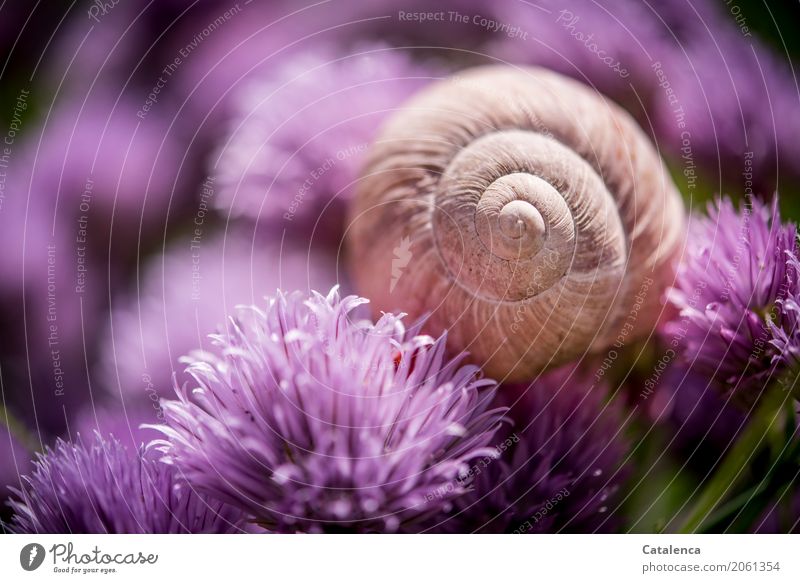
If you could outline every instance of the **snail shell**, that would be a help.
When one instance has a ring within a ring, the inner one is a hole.
[[[652,144],[626,112],[580,83],[540,68],[480,67],[428,87],[392,117],[374,146],[357,190],[347,234],[351,268],[358,291],[370,299],[374,312],[401,310],[413,318],[430,315],[426,327],[436,333],[448,328],[452,348],[467,350],[487,374],[503,380],[520,380],[591,351],[610,349],[651,330],[661,313],[660,296],[673,279],[675,259],[681,249],[685,219],[683,204]]]

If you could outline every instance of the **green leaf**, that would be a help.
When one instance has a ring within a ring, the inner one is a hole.
[[[769,443],[772,429],[777,426],[783,417],[782,413],[785,402],[793,398],[791,393],[775,387],[765,391],[764,397],[739,438],[730,450],[702,491],[679,531],[683,533],[693,533],[702,531],[709,526],[715,511],[721,506],[740,480],[748,474],[747,469],[759,451]]]

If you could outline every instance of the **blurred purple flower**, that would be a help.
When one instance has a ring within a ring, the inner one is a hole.
[[[800,153],[800,146],[795,138],[800,131],[800,117],[794,114],[800,104],[800,95],[788,64],[774,57],[769,48],[751,35],[745,36],[725,6],[711,0],[675,1],[645,4],[637,0],[541,0],[534,3],[516,1],[500,2],[493,6],[494,19],[518,27],[528,35],[523,38],[498,35],[488,50],[494,55],[511,62],[547,66],[585,82],[622,103],[647,127],[651,128],[663,142],[663,147],[679,161],[681,170],[688,171],[687,180],[696,178],[696,165],[715,180],[722,173],[724,180],[739,181],[743,170],[750,170],[755,190],[775,188],[776,161],[784,162],[780,171],[800,175],[795,161]]]
[[[83,234],[87,246],[103,261],[110,251],[129,253],[139,247],[130,243],[166,224],[168,211],[186,203],[181,198],[181,148],[167,121],[153,114],[142,120],[137,114],[139,105],[130,98],[121,97],[102,89],[87,96],[73,97],[55,105],[40,127],[26,133],[24,162],[15,160],[17,185],[33,197],[39,197],[55,219],[67,224],[74,237]]]
[[[236,509],[193,492],[191,485],[182,480],[173,467],[156,460],[144,450],[129,450],[113,438],[104,439],[98,434],[86,444],[79,439],[74,445],[59,439],[54,448],[37,457],[33,473],[24,479],[25,484],[10,503],[15,514],[11,524],[12,532],[33,534],[77,534],[226,533],[239,531],[242,516]]]
[[[162,443],[166,460],[180,468],[199,489],[242,508],[266,528],[283,532],[404,531],[466,489],[457,487],[438,497],[434,494],[457,479],[475,459],[495,452],[489,445],[502,417],[502,409],[487,409],[493,395],[493,381],[479,379],[476,366],[459,366],[461,358],[445,361],[445,335],[437,340],[407,332],[398,317],[387,313],[375,324],[354,319],[356,309],[367,301],[353,296],[341,299],[334,288],[328,296],[278,293],[264,312],[255,307],[240,313],[240,319],[218,338],[217,354],[195,354],[190,369],[198,388],[178,390],[179,400],[163,402],[168,425],[160,428],[168,439]]]
[[[136,259],[143,238],[166,224],[168,209],[180,207],[179,197],[173,199],[180,162],[177,149],[160,122],[152,118],[144,122],[137,118],[133,104],[123,99],[118,102],[108,93],[89,97],[68,99],[54,108],[40,126],[31,128],[14,148],[6,186],[6,197],[0,209],[0,243],[7,255],[0,264],[0,297],[3,301],[3,317],[13,321],[18,336],[28,339],[22,355],[16,357],[16,367],[24,357],[34,371],[34,383],[51,386],[41,394],[80,394],[79,402],[85,402],[88,382],[83,371],[94,362],[94,336],[83,331],[99,328],[104,317],[104,300],[112,291],[107,284],[124,279],[126,260]],[[42,370],[65,369],[60,381],[74,390],[52,385],[54,374]],[[47,406],[60,418],[64,414],[49,401]],[[24,370],[19,376],[26,380],[28,376]]]
[[[73,441],[76,436],[98,434],[115,440],[131,451],[135,451],[146,446],[150,442],[161,437],[158,432],[143,425],[153,423],[154,419],[163,420],[163,416],[159,417],[158,410],[141,405],[139,403],[129,404],[118,402],[97,404],[93,403],[80,411],[71,419],[69,430],[68,441]]]
[[[651,420],[669,428],[670,446],[679,452],[679,458],[686,459],[691,455],[690,463],[706,464],[708,459],[719,460],[726,450],[731,447],[746,424],[746,414],[730,399],[716,390],[716,384],[706,376],[685,367],[683,362],[674,362],[665,372],[646,403]],[[707,465],[701,470],[708,471]]]
[[[143,90],[136,82],[151,82],[153,63],[148,59],[153,57],[157,47],[157,38],[171,24],[169,20],[158,21],[154,18],[161,3],[147,3],[117,2],[112,8],[102,11],[98,10],[100,3],[90,2],[86,10],[79,10],[64,21],[59,28],[59,33],[52,40],[52,47],[41,64],[45,78],[60,80],[59,95],[67,94],[72,97],[88,95],[98,87],[119,93],[127,86],[140,94]]]
[[[770,195],[778,183],[778,173],[800,177],[796,161],[800,155],[800,144],[796,138],[800,130],[800,118],[796,115],[800,102],[800,93],[789,62],[774,55],[770,48],[753,36],[745,37],[721,2],[691,2],[679,7],[695,24],[691,33],[681,37],[681,52],[686,54],[674,59],[665,72],[679,104],[682,123],[677,123],[676,106],[666,98],[656,99],[654,110],[658,133],[672,152],[681,155],[684,170],[695,163],[701,164],[714,180],[719,174],[732,183],[752,182],[752,188],[761,195]]]
[[[30,426],[47,434],[58,434],[65,428],[65,419],[89,400],[90,390],[85,365],[94,361],[92,335],[83,333],[98,327],[103,317],[102,287],[106,280],[97,264],[87,257],[77,240],[78,223],[56,217],[50,192],[30,192],[17,171],[25,165],[21,151],[14,148],[4,194],[0,199],[0,249],[4,250],[0,264],[0,327],[5,332],[0,339],[0,356],[7,407]]]
[[[776,202],[771,208],[756,200],[748,199],[738,211],[728,198],[709,206],[707,218],[696,213],[691,220],[687,251],[668,299],[681,311],[679,317],[665,326],[665,332],[672,342],[681,346],[686,360],[696,372],[716,381],[726,395],[732,391],[734,400],[745,406],[750,406],[757,400],[776,371],[768,321],[779,317],[779,308],[788,288],[787,252],[794,252],[796,247],[796,230],[793,224],[782,225]]]
[[[468,532],[492,533],[609,532],[619,525],[616,494],[627,473],[622,466],[629,447],[624,410],[618,399],[606,403],[607,386],[595,385],[584,373],[568,368],[549,373],[528,386],[505,386],[499,400],[511,405],[510,414],[516,425],[495,438],[497,450],[503,456],[496,461],[486,460],[473,466],[470,473],[472,494],[456,500],[446,514],[437,517],[431,530],[461,533]]]
[[[635,103],[631,88],[646,95],[657,81],[650,67],[654,59],[677,58],[678,47],[672,42],[669,24],[673,13],[680,11],[683,23],[687,22],[686,7],[678,7],[676,2],[665,2],[658,7],[667,23],[660,21],[656,8],[636,0],[607,0],[601,3],[590,0],[540,0],[534,3],[515,1],[498,2],[493,7],[495,20],[519,28],[519,36],[497,34],[490,46],[491,53],[509,62],[545,66],[590,84],[602,93],[623,100],[635,110],[641,108]]]
[[[341,51],[327,50],[289,60],[268,77],[245,86],[237,95],[235,116],[228,139],[222,143],[211,172],[219,178],[220,192],[218,206],[235,215],[243,215],[266,222],[278,229],[300,230],[316,238],[338,240],[343,233],[345,206],[351,195],[367,151],[382,121],[408,97],[430,79],[431,71],[411,63],[405,52],[375,46],[341,56]]]
[[[380,0],[373,2],[346,0],[319,2],[315,0],[279,1],[243,4],[230,11],[231,6],[207,5],[189,11],[170,32],[163,54],[163,62],[167,63],[187,53],[170,83],[173,99],[185,105],[200,127],[212,129],[238,108],[236,95],[252,80],[271,80],[277,71],[295,60],[326,53],[340,58],[354,53],[353,48],[369,43],[387,43],[399,47],[414,47],[405,51],[423,59],[431,56],[461,62],[476,62],[480,48],[492,34],[484,28],[452,21],[418,21],[401,14],[431,13],[431,5],[423,0]],[[475,15],[482,5],[481,0],[449,0],[447,9]],[[293,89],[293,97],[303,97]],[[315,96],[323,95],[315,89]],[[438,44],[442,49],[431,49]]]
[[[10,487],[19,487],[21,483],[21,477],[28,472],[31,464],[32,453],[21,444],[6,424],[5,419],[0,419],[0,505],[5,505],[4,501],[11,494]]]
[[[230,224],[230,231],[198,239],[178,239],[162,255],[154,257],[144,268],[137,291],[128,297],[121,297],[111,313],[111,328],[101,345],[101,354],[97,377],[99,385],[122,397],[127,405],[138,411],[148,411],[144,418],[151,423],[161,422],[158,398],[174,396],[173,375],[177,375],[179,385],[190,379],[177,360],[193,351],[212,347],[207,335],[218,331],[233,316],[237,305],[258,303],[278,288],[290,290],[306,290],[332,286],[337,280],[335,258],[321,250],[285,241],[246,236],[249,227]]]

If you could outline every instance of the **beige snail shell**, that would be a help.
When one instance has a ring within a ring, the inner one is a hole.
[[[412,319],[428,315],[425,329],[436,334],[449,329],[449,343],[455,350],[466,350],[488,375],[503,380],[521,380],[590,351],[610,350],[652,330],[661,312],[660,295],[673,279],[675,262],[683,241],[686,211],[651,142],[625,111],[582,84],[544,69],[491,66],[477,68],[427,87],[391,118],[374,145],[356,192],[347,233],[350,266],[358,292],[371,300],[373,311],[404,311]]]

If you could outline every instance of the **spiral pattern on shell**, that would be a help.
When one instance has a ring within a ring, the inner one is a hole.
[[[371,299],[374,312],[401,310],[413,318],[428,315],[432,334],[448,328],[453,348],[466,350],[493,377],[516,381],[590,351],[602,350],[651,330],[661,312],[660,295],[674,276],[674,263],[682,245],[685,218],[682,202],[652,144],[626,112],[578,82],[539,68],[481,67],[428,87],[392,118],[377,141],[359,183],[348,232],[350,261],[358,292]]]

